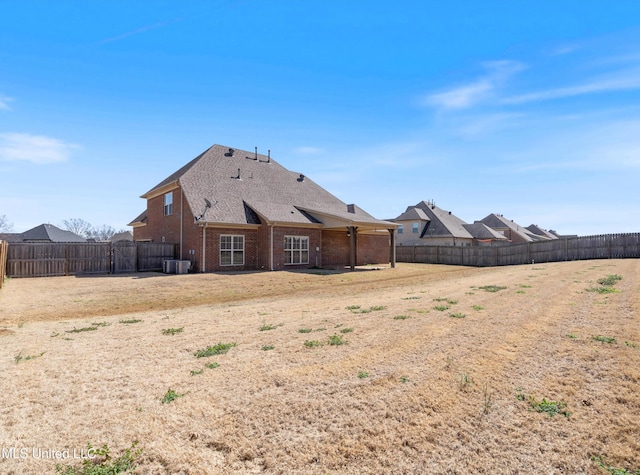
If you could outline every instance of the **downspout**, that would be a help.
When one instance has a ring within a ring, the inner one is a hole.
[[[274,261],[273,263],[274,255],[273,247],[274,239],[274,226],[273,222],[270,226],[270,251],[269,249],[270,257],[269,255],[270,263],[270,270],[273,271],[274,269]]]
[[[353,226],[348,227],[350,240],[350,269],[353,270],[355,269],[356,261],[356,251],[355,247],[356,243],[356,237],[355,235],[357,227]]]
[[[180,189],[181,193],[180,214],[180,250],[179,254],[180,256],[180,260],[183,260],[183,191],[181,187]]]
[[[396,266],[396,248],[395,229],[389,229],[390,237],[391,249],[390,258],[391,268],[395,268]],[[415,250],[415,245],[414,248]]]
[[[206,264],[206,223],[202,228],[203,232],[202,251],[202,257],[201,262],[202,260],[201,272],[203,273],[205,272]]]

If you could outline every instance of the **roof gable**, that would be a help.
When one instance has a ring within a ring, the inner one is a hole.
[[[464,226],[466,223],[462,220],[448,211],[441,209],[434,204],[423,201],[415,206],[425,213],[431,221],[423,231],[421,237],[451,237],[472,239],[473,237]]]

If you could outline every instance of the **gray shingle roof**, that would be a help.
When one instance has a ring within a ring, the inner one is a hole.
[[[24,232],[21,236],[23,241],[62,242],[86,242],[86,239],[72,232],[60,229],[51,224],[42,224]]]
[[[542,237],[546,239],[553,240],[558,239],[558,236],[557,236],[551,232],[532,224],[526,228],[528,231],[534,234]]]
[[[451,237],[472,239],[473,237],[464,227],[465,222],[450,212],[442,209],[432,204],[422,201],[413,207],[419,215],[425,214],[429,222],[422,232],[421,238],[430,237]],[[410,213],[408,209],[401,217]],[[396,220],[400,220],[399,216]]]
[[[406,211],[395,219],[397,221],[413,221],[417,220],[424,221],[430,221],[430,219],[425,212],[421,209],[413,207],[408,207]]]
[[[256,224],[261,221],[296,224],[315,224],[325,221],[323,217],[328,216],[356,226],[390,228],[396,225],[375,218],[358,207],[346,204],[300,173],[289,171],[269,156],[241,150],[233,150],[226,146],[214,145],[179,170],[168,177],[141,197],[145,198],[165,186],[177,182],[182,188],[186,200],[195,217],[204,212],[202,222],[233,224]],[[211,207],[206,209],[205,200],[211,203]]]
[[[484,224],[479,222],[468,224],[463,225],[471,235],[472,234],[474,238],[482,240],[483,239],[501,240],[506,241],[507,239],[505,236],[495,231]]]
[[[534,235],[530,231],[511,220],[509,220],[502,215],[492,213],[478,222],[480,222],[485,224],[491,228],[496,230],[503,229],[510,229],[521,237],[524,241],[529,242],[536,240]]]

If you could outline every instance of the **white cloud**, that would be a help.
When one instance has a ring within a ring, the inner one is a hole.
[[[506,60],[483,63],[483,67],[488,71],[486,75],[471,83],[442,92],[428,95],[421,101],[425,105],[432,106],[443,109],[461,109],[468,108],[492,96],[492,93],[501,86],[513,75],[526,67],[523,63],[515,61]]]
[[[297,154],[306,155],[315,155],[320,154],[324,152],[324,150],[320,148],[309,146],[304,146],[293,149],[295,150],[292,151]]]
[[[14,100],[13,99],[9,97],[0,94],[0,110],[9,110],[11,109],[9,105],[9,103]]]
[[[609,77],[599,78],[583,84],[574,86],[557,88],[548,90],[525,94],[504,99],[504,104],[518,104],[576,96],[588,94],[617,91],[640,89],[640,70],[635,69],[633,70],[625,71]]]
[[[5,133],[0,135],[0,160],[9,161],[25,161],[38,164],[55,163],[67,161],[72,151],[81,147],[77,145],[66,143],[60,140],[53,138],[22,133]]]

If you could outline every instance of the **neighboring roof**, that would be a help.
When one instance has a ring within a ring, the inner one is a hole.
[[[300,173],[289,171],[270,157],[259,153],[231,149],[225,146],[214,145],[144,194],[141,198],[149,198],[170,189],[172,185],[181,186],[186,200],[195,217],[203,215],[200,221],[204,223],[245,224],[274,223],[306,225],[332,222],[337,226],[358,226],[371,229],[394,228],[395,224],[375,218],[357,206],[346,204]],[[145,216],[141,215],[129,224],[142,224]]]
[[[508,220],[502,215],[492,213],[478,222],[480,222],[495,230],[501,230],[511,229],[511,231],[517,233],[524,241],[529,242],[539,240],[540,237],[537,237],[526,228],[519,225],[512,220]]]
[[[420,237],[422,238],[435,237],[450,237],[471,239],[474,237],[463,227],[466,223],[461,219],[454,215],[451,211],[447,211],[438,207],[433,203],[429,203],[423,201],[414,206],[417,210],[421,211],[429,218],[429,222],[425,227]]]
[[[23,241],[59,242],[86,242],[86,239],[72,232],[60,229],[51,224],[42,224],[24,232],[21,236]]]
[[[552,240],[553,239],[558,239],[558,236],[554,234],[550,231],[543,229],[536,225],[532,224],[526,228],[527,230],[536,235],[544,237],[544,238]]]
[[[133,234],[129,231],[122,231],[124,232],[117,233],[112,236],[109,240],[112,243],[120,241],[133,241]]]
[[[507,239],[505,236],[495,231],[484,224],[479,222],[477,222],[470,224],[463,224],[464,228],[475,238],[481,240],[491,239],[492,240],[499,240],[506,241]]]
[[[395,221],[413,221],[417,220],[424,221],[430,221],[430,219],[427,215],[422,209],[409,206],[406,211],[395,219]]]
[[[20,233],[0,233],[0,241],[13,242],[22,242],[22,238]]]

